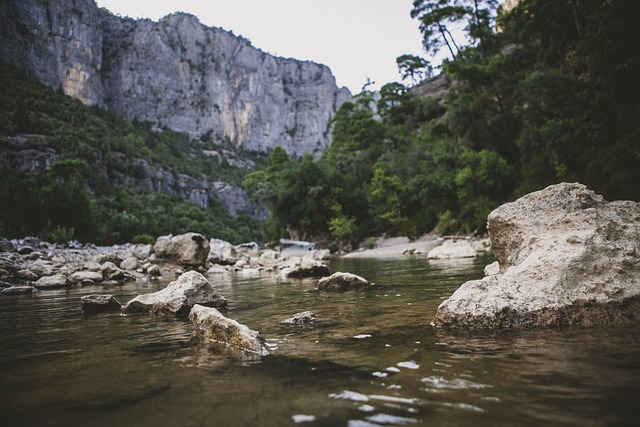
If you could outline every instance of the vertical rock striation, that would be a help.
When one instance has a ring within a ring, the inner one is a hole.
[[[0,59],[13,64],[39,78],[42,82],[90,105],[101,105],[132,119],[145,120],[196,136],[209,135],[216,141],[230,141],[246,150],[267,151],[276,146],[283,146],[289,154],[297,156],[307,153],[318,153],[330,144],[330,119],[340,104],[352,96],[346,88],[339,89],[329,68],[315,63],[275,57],[252,46],[249,41],[218,28],[204,26],[194,16],[182,13],[172,14],[156,22],[119,17],[97,7],[93,0],[73,0],[62,2],[45,2],[34,0],[6,0],[0,8]]]

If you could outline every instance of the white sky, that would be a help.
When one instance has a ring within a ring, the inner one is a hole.
[[[347,86],[354,94],[359,92],[369,77],[376,84],[368,89],[378,89],[384,84],[400,80],[395,60],[399,55],[412,54],[425,57],[422,47],[418,21],[411,19],[412,0],[143,0],[97,0],[97,5],[108,8],[112,13],[135,18],[149,18],[155,21],[172,12],[182,11],[196,15],[203,24],[223,28],[250,40],[253,46],[274,55],[312,61],[327,65],[331,68],[339,86]]]

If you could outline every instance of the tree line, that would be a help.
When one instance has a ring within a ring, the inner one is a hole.
[[[382,234],[417,236],[435,229],[442,233],[484,233],[487,213],[499,205],[524,194],[561,181],[580,181],[609,199],[640,200],[640,95],[639,91],[640,59],[636,43],[640,35],[634,17],[639,16],[637,3],[630,0],[523,0],[511,11],[502,11],[497,0],[414,0],[412,14],[422,31],[425,53],[432,54],[444,49],[449,55],[440,70],[452,84],[443,102],[412,96],[409,86],[433,74],[434,67],[424,58],[406,54],[398,58],[398,66],[409,85],[396,82],[385,85],[378,95],[365,91],[340,107],[333,120],[333,143],[318,160],[308,156],[298,160],[289,158],[281,148],[272,151],[267,168],[248,175],[243,184],[255,200],[269,207],[271,213],[265,233],[273,239],[284,236],[314,240],[339,241],[343,245],[354,245],[370,236]],[[454,28],[463,30],[464,40],[456,40]]]

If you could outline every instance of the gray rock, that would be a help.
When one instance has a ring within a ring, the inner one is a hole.
[[[146,268],[146,273],[151,276],[156,277],[161,276],[162,274],[160,269],[158,265],[154,264],[153,264]]]
[[[310,258],[300,258],[294,257],[287,260],[283,265],[280,271],[281,276],[288,278],[299,278],[320,277],[324,277],[330,275],[330,271],[328,267],[320,262]]]
[[[205,266],[210,249],[208,240],[203,235],[196,233],[186,233],[186,234],[175,236],[163,236],[158,238],[154,250],[155,254],[160,258],[171,259],[188,266]]]
[[[209,254],[208,259],[211,263],[217,264],[228,265],[233,265],[239,260],[239,256],[235,248],[231,243],[218,239],[210,239],[210,250]]]
[[[337,272],[328,277],[320,278],[318,285],[318,289],[328,291],[342,291],[346,290],[366,288],[370,286],[370,283],[362,277],[351,273]]]
[[[104,279],[102,274],[98,272],[92,271],[79,271],[71,274],[70,279],[75,283],[85,284],[98,283],[102,282]]]
[[[314,313],[310,311],[303,311],[305,312],[300,312],[293,315],[293,316],[282,321],[282,323],[289,324],[303,324],[312,323],[316,317]]]
[[[137,244],[132,247],[131,252],[134,257],[141,261],[148,259],[153,253],[153,245],[143,244]]]
[[[195,305],[191,310],[189,314],[189,318],[193,324],[194,330],[192,337],[194,342],[198,342],[205,345],[211,349],[225,352],[233,357],[241,359],[254,359],[265,356],[269,353],[266,347],[264,338],[259,333],[236,321],[225,317],[218,310],[200,305]]]
[[[30,294],[36,291],[36,290],[37,289],[32,286],[10,286],[10,287],[3,289],[2,288],[1,294],[4,295],[19,295]]]
[[[134,257],[129,257],[121,262],[119,267],[123,270],[128,270],[132,271],[137,269],[138,267],[138,258]]]
[[[38,280],[40,276],[39,276],[30,270],[26,269],[22,269],[22,270],[17,271],[15,275],[19,279],[27,281],[36,281]]]
[[[144,314],[173,316],[186,315],[195,304],[219,308],[226,307],[227,303],[226,299],[216,291],[207,279],[201,274],[194,271],[183,273],[176,281],[170,283],[165,289],[154,293],[139,295],[127,303],[123,308],[123,314]]]
[[[0,238],[0,252],[14,252],[17,250],[16,249],[12,242],[6,239],[2,238],[1,240]]]
[[[608,202],[583,185],[562,183],[530,194],[496,209],[488,216],[488,227],[492,247],[499,265],[499,271],[495,274],[463,284],[452,296],[441,304],[432,323],[435,327],[494,328],[544,327],[571,325],[589,326],[593,325],[633,321],[640,319],[640,253],[638,249],[638,230],[640,226],[640,203],[629,201]],[[487,272],[496,273],[493,267]]]
[[[69,286],[71,283],[69,279],[66,275],[60,274],[54,274],[56,275],[42,277],[35,282],[35,288],[58,288],[62,287]]]
[[[104,312],[119,311],[122,309],[122,305],[118,301],[113,295],[103,295],[97,294],[95,295],[86,295],[81,297],[81,311],[85,314],[94,314]]]
[[[124,271],[112,262],[108,261],[101,265],[100,271],[102,275],[105,280],[116,281],[122,281],[127,279],[127,276]]]

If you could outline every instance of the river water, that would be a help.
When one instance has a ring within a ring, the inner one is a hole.
[[[640,415],[640,325],[606,327],[472,333],[436,331],[429,325],[438,305],[464,281],[480,277],[489,257],[455,263],[431,262],[416,258],[335,260],[331,265],[332,271],[350,271],[376,283],[370,290],[337,293],[319,293],[314,280],[286,280],[263,277],[240,278],[215,276],[210,279],[231,304],[225,315],[262,332],[275,351],[258,362],[237,362],[188,344],[192,325],[185,319],[156,319],[105,314],[83,317],[79,307],[80,296],[92,293],[111,293],[124,303],[138,294],[156,291],[167,284],[129,284],[123,287],[106,289],[98,286],[36,292],[33,296],[0,296],[0,426],[88,425],[93,426],[133,425],[138,426],[383,426],[398,425],[477,426],[565,425],[586,426],[637,425]],[[307,309],[318,316],[315,324],[291,326],[280,321]]]

